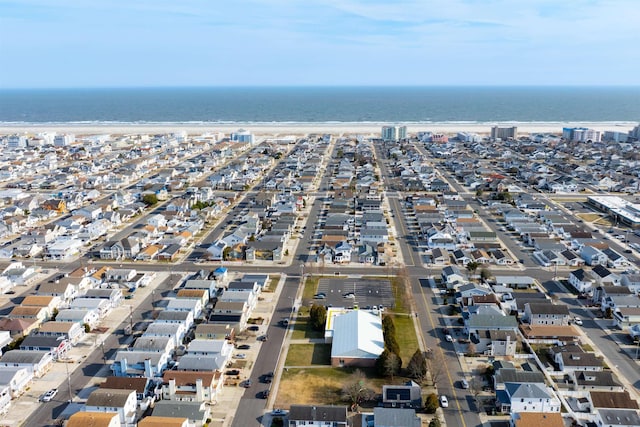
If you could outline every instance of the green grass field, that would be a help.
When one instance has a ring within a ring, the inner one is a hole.
[[[291,344],[289,348],[284,366],[301,366],[324,365],[330,365],[331,348],[331,344]]]

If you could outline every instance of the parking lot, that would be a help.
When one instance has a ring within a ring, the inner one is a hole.
[[[394,299],[391,284],[389,280],[375,280],[327,278],[320,280],[315,295],[324,294],[324,298],[315,300],[322,301],[326,306],[339,307],[354,307],[356,304],[360,308],[364,309],[368,307],[381,306],[391,309],[394,305]]]

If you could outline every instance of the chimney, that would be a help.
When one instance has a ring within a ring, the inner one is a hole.
[[[169,392],[169,399],[173,400],[175,398],[176,390],[176,382],[174,378],[170,379],[168,384]]]

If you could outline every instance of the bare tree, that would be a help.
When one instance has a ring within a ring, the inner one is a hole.
[[[442,355],[442,351],[437,350],[430,352],[430,356],[427,360],[428,369],[431,379],[433,385],[436,385],[439,380],[442,376],[446,369],[446,365]]]
[[[375,392],[370,388],[365,375],[361,370],[357,369],[353,373],[344,384],[342,388],[342,399],[349,402],[352,405],[358,405],[364,401],[372,399],[375,395]]]
[[[480,378],[476,376],[474,376],[471,380],[469,384],[469,389],[474,399],[476,406],[479,407],[479,404],[478,397],[482,390],[482,382]]]

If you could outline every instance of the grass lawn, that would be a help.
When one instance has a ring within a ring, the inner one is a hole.
[[[601,215],[594,213],[577,213],[576,216],[577,216],[585,221],[590,222],[596,221],[597,220],[601,218]]]
[[[299,312],[293,324],[293,330],[292,339],[306,339],[323,338],[325,334],[321,331],[313,330],[310,325],[310,318],[301,316]]]
[[[340,399],[342,386],[348,382],[354,369],[336,368],[328,367],[324,368],[312,368],[304,369],[290,368],[283,371],[274,407],[288,409],[291,404],[305,404],[342,405],[347,404]],[[408,379],[402,377],[397,377],[392,380],[375,377],[370,369],[361,369],[367,377],[367,386],[381,394],[383,384],[395,383],[400,384]]]
[[[271,276],[269,282],[267,286],[263,291],[264,292],[274,292],[280,279],[280,275],[273,275],[275,276]]]
[[[319,279],[318,277],[307,277],[305,281],[302,298],[311,300],[315,294],[318,285]]]
[[[400,348],[400,356],[403,363],[403,367],[406,367],[406,365],[415,351],[419,346],[417,337],[412,319],[408,316],[395,316],[393,320],[394,322],[396,333],[396,338]]]
[[[300,366],[323,365],[330,365],[331,348],[331,344],[291,344],[288,351],[285,366]]]

